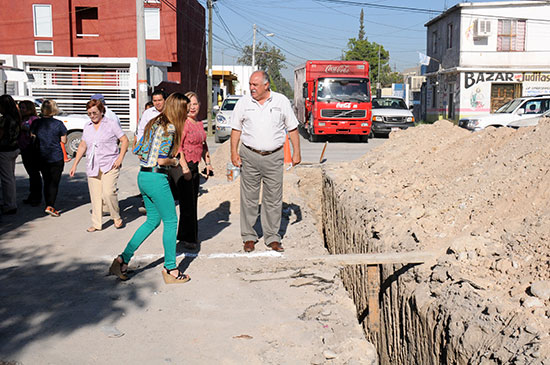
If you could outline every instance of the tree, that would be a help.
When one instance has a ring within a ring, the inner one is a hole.
[[[286,58],[278,48],[273,46],[270,48],[266,43],[258,42],[260,43],[256,46],[255,59],[258,69],[266,71],[270,77],[270,84],[272,90],[283,94],[289,98],[293,98],[293,92],[292,88],[286,79],[281,75],[281,69],[285,68],[284,64],[283,64]],[[237,64],[251,65],[252,61],[252,46],[244,46],[242,55],[237,60]]]
[[[361,10],[360,23],[358,38],[350,38],[348,42],[347,49],[344,53],[343,60],[359,60],[369,62],[371,79],[371,85],[375,87],[375,82],[380,82],[382,87],[389,87],[392,83],[396,83],[402,82],[402,78],[400,74],[392,70],[389,64],[389,52],[381,45],[374,42],[369,42],[368,38],[364,37],[365,33],[364,28],[364,23],[363,10]]]
[[[364,13],[363,9],[361,9],[360,18],[360,27],[358,37],[359,40],[363,40],[365,36],[364,25]]]

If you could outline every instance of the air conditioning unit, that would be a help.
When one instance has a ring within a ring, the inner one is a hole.
[[[474,36],[477,37],[488,37],[491,33],[491,21],[487,19],[476,19],[474,23]]]

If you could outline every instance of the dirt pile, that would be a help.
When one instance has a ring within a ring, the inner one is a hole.
[[[492,128],[473,134],[444,120],[431,125],[425,125],[392,134],[388,142],[356,161],[326,168],[323,184],[325,206],[339,222],[323,222],[337,232],[328,244],[336,252],[353,252],[435,250],[442,253],[436,263],[405,270],[381,296],[386,330],[381,359],[393,362],[429,361],[503,363],[513,362],[546,363],[550,357],[550,241],[550,143],[550,121],[543,121],[536,127],[518,129]],[[383,281],[395,272],[389,268],[384,268]],[[429,344],[417,344],[429,340]]]

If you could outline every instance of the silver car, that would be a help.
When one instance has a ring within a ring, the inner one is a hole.
[[[222,104],[220,109],[216,116],[215,121],[215,142],[220,143],[226,140],[230,137],[231,133],[231,128],[230,123],[234,108],[239,99],[243,96],[240,95],[231,95],[226,97]]]

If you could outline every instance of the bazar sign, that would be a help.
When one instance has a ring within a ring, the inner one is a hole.
[[[465,72],[465,83],[464,85],[466,89],[480,82],[496,81],[513,82],[550,82],[550,73],[534,72],[512,73],[514,72]]]
[[[466,89],[467,89],[476,84],[480,82],[494,81],[509,82],[519,81],[514,79],[514,72],[466,72],[465,74],[464,85]]]

